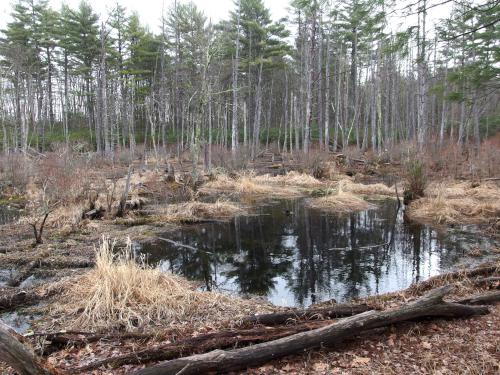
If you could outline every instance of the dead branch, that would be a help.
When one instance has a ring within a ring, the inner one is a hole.
[[[370,306],[358,304],[340,304],[325,308],[297,310],[250,316],[242,319],[242,325],[249,324],[260,324],[268,326],[284,324],[292,321],[301,320],[317,320],[350,316],[362,313],[371,309]]]
[[[472,305],[491,304],[500,301],[500,291],[492,291],[474,295],[457,301],[457,303],[464,304]]]

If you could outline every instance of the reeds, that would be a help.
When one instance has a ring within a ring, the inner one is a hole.
[[[165,206],[153,214],[157,217],[158,221],[173,222],[194,222],[206,219],[226,219],[246,212],[243,208],[229,201],[223,199],[219,199],[214,203],[209,203],[205,202],[193,201],[175,204],[170,204]]]
[[[408,213],[411,218],[423,221],[428,221],[439,224],[472,223],[483,223],[489,220],[500,216],[500,189],[494,184],[485,183],[478,185],[473,185],[469,182],[448,182],[431,184],[425,191],[425,197],[417,200],[411,203]]]
[[[310,207],[329,211],[337,213],[346,213],[365,210],[376,207],[374,205],[368,202],[359,196],[347,190],[347,188],[353,186],[350,182],[347,183],[348,180],[341,180],[334,189],[326,189],[326,195],[316,198],[309,199],[308,204]]]
[[[96,251],[96,265],[91,271],[74,279],[66,285],[60,304],[55,307],[55,314],[61,314],[72,321],[68,323],[71,328],[99,330],[113,328],[131,330],[149,326],[187,324],[195,327],[202,324],[215,324],[227,319],[235,320],[255,309],[255,301],[243,300],[218,293],[198,291],[192,283],[179,276],[162,272],[157,268],[150,267],[134,255],[129,240],[126,247],[119,252],[115,252],[115,243],[105,237]]]

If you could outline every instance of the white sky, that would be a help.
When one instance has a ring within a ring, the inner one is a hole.
[[[159,32],[160,18],[163,9],[167,9],[173,4],[174,0],[88,0],[96,12],[104,18],[107,14],[109,9],[113,9],[117,2],[124,6],[130,11],[137,11],[142,23],[148,25],[151,31]],[[205,14],[208,18],[215,22],[228,17],[229,11],[235,8],[233,0],[192,0]],[[290,0],[264,0],[265,4],[271,11],[272,19],[277,20],[287,15]],[[430,30],[433,22],[437,22],[440,18],[444,18],[449,12],[451,8],[451,3],[433,8],[428,13]],[[0,0],[0,28],[4,28],[7,22],[9,22],[11,10],[15,0]],[[391,28],[398,28],[398,24],[409,25],[416,22],[415,17],[403,18],[398,18],[399,14],[394,14],[390,19]],[[62,3],[67,3],[71,8],[76,8],[81,0],[49,0],[49,4],[56,10],[60,9]],[[408,3],[412,3],[415,1],[403,0],[398,0],[395,5],[396,9],[402,9]],[[436,3],[441,1],[428,1],[428,3]],[[177,0],[180,2],[186,2],[189,0]]]
[[[106,15],[108,10],[114,8],[117,2],[121,5],[126,7],[130,11],[137,11],[143,24],[147,24],[151,31],[158,31],[162,9],[168,9],[174,2],[174,0],[88,0],[97,14]],[[204,12],[206,16],[214,22],[227,18],[229,11],[234,9],[234,5],[233,0],[190,0],[194,3]],[[276,20],[286,15],[289,0],[265,0],[266,5],[271,11],[271,16]],[[9,20],[12,7],[16,0],[0,0],[0,27],[4,27]],[[49,3],[54,9],[60,9],[62,3],[65,3],[71,7],[76,8],[81,0],[50,0]],[[179,2],[189,2],[185,0],[179,0]]]

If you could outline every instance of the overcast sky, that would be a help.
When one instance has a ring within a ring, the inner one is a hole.
[[[117,2],[124,6],[130,11],[137,11],[143,24],[148,25],[151,31],[155,32],[159,31],[160,17],[163,9],[167,9],[172,5],[174,0],[88,0],[96,12],[101,15],[105,16],[109,10],[114,8]],[[214,22],[227,18],[229,11],[234,9],[234,0],[192,0],[199,8],[203,10],[207,17]],[[286,16],[290,0],[264,0],[265,4],[271,11],[272,19],[277,20]],[[12,5],[16,0],[0,0],[0,28],[4,28],[7,22],[9,22]],[[444,17],[449,13],[451,5],[447,4],[433,8],[429,12],[429,27],[433,23]],[[393,29],[397,27],[398,24],[409,25],[417,21],[415,17],[403,18],[398,18],[401,14],[399,13],[393,16],[390,23]],[[81,0],[49,0],[50,5],[55,9],[59,10],[63,2],[76,9]],[[414,2],[405,0],[396,2],[396,9],[402,9],[405,3]],[[187,0],[178,0],[181,2],[187,2]],[[439,2],[436,0],[431,3]]]
[[[160,18],[162,9],[167,9],[175,2],[172,0],[143,0],[139,1],[135,0],[87,0],[98,13],[105,15],[109,9],[113,9],[117,2],[131,11],[137,11],[143,23],[149,25],[151,31],[155,31],[159,30]],[[199,8],[203,10],[206,16],[216,22],[227,17],[229,13],[234,7],[233,0],[192,0]],[[271,11],[273,19],[277,19],[286,16],[289,0],[265,0],[266,5]],[[2,14],[0,18],[0,24],[3,28],[10,17],[12,6],[15,2],[14,0],[0,0],[0,10]],[[81,0],[49,0],[49,4],[55,9],[59,9],[62,3],[68,4],[71,8],[76,8]],[[180,2],[189,2],[185,1],[180,0]]]

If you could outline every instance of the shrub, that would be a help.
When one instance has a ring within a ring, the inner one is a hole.
[[[407,163],[406,170],[406,184],[404,194],[405,201],[407,202],[424,196],[424,191],[427,184],[427,178],[425,172],[424,164],[420,160],[416,159],[412,159]]]

